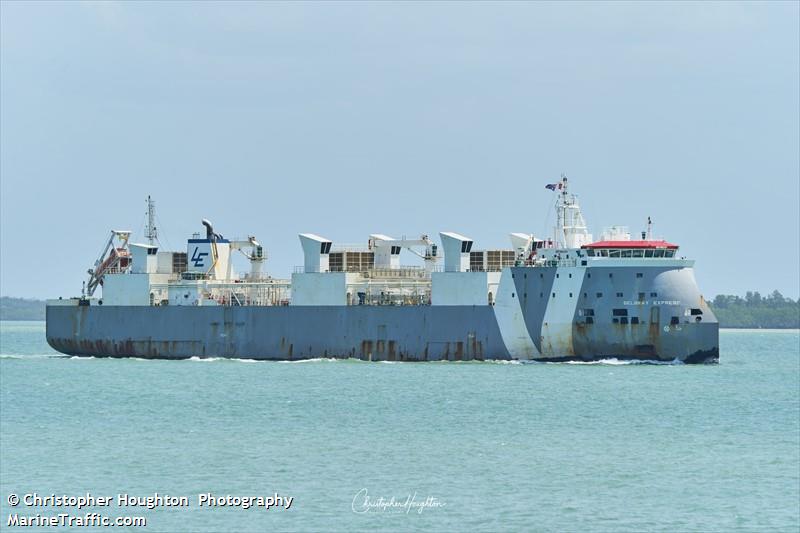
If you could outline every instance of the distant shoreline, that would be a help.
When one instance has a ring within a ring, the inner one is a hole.
[[[772,331],[780,331],[784,332],[796,331],[800,332],[800,328],[796,327],[730,327],[720,326],[720,330],[737,331],[752,331],[756,332],[761,331],[765,332]],[[0,322],[37,322],[42,323],[46,322],[44,318],[38,319],[19,319],[1,318]]]
[[[757,293],[748,292],[745,297],[720,295],[708,302],[720,322],[720,329],[787,330],[800,329],[800,300],[796,301],[783,297],[776,291],[771,295],[763,298]],[[3,296],[0,300],[0,321],[45,321],[46,302],[41,300],[9,297]]]

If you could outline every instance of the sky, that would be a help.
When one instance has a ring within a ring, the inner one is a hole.
[[[800,289],[800,2],[409,3],[17,2],[0,2],[0,295],[41,298],[77,295],[111,228],[133,230],[133,241],[143,241],[145,197],[155,197],[162,248],[180,249],[207,217],[225,237],[255,235],[268,251],[267,272],[285,278],[303,260],[297,233],[314,232],[340,243],[365,243],[370,233],[413,237],[453,230],[475,239],[474,249],[510,248],[509,232],[551,233],[553,195],[543,187],[566,173],[596,237],[610,224],[628,225],[637,234],[651,216],[654,234],[681,245],[681,254],[696,259],[696,277],[703,295],[781,292],[796,299]]]

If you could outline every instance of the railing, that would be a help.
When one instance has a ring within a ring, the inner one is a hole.
[[[297,274],[302,273],[357,273],[369,278],[429,278],[428,270],[421,266],[401,266],[397,268],[370,268],[366,269],[360,268],[353,269],[332,267],[325,270],[315,270],[307,271],[305,266],[299,265],[293,266],[293,273]]]
[[[290,298],[290,284],[288,280],[265,280],[252,282],[240,281],[220,283],[211,281],[202,285],[199,292],[202,300],[215,302],[219,305],[250,306],[269,306],[288,305]],[[180,291],[182,287],[178,284],[153,284],[150,291],[154,296],[151,305],[159,305],[169,298],[169,288]],[[183,286],[189,288],[197,287],[196,283]]]
[[[369,246],[364,244],[360,244],[334,243],[331,247],[330,252],[368,252],[372,251]]]

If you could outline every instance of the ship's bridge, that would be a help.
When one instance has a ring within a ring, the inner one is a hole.
[[[663,240],[603,240],[591,244],[583,245],[581,249],[585,250],[588,257],[631,258],[671,258],[675,257],[679,246]]]

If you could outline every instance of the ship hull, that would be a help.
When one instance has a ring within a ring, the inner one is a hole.
[[[353,358],[376,361],[507,360],[562,361],[592,361],[610,358],[705,363],[719,360],[718,322],[697,289],[692,268],[677,266],[655,267],[511,267],[504,270],[496,292],[485,305],[436,305],[380,306],[373,305],[193,306],[100,305],[100,301],[51,301],[47,308],[47,341],[54,349],[69,355],[179,359],[194,357],[213,357],[276,360],[297,360],[313,358]]]
[[[483,360],[590,361],[610,358],[671,361],[676,360],[692,363],[715,362],[718,357],[718,331],[716,323],[682,325],[680,330],[666,333],[662,329],[644,325],[610,328],[602,333],[587,334],[585,325],[574,324],[572,328],[575,347],[572,352],[519,354],[508,350],[491,306],[443,306],[367,308],[351,307],[197,307],[193,308],[124,306],[55,306],[47,308],[47,341],[58,352],[78,356],[183,359],[193,357],[242,358],[264,360],[299,360],[313,358],[353,358],[375,361],[460,361]]]

